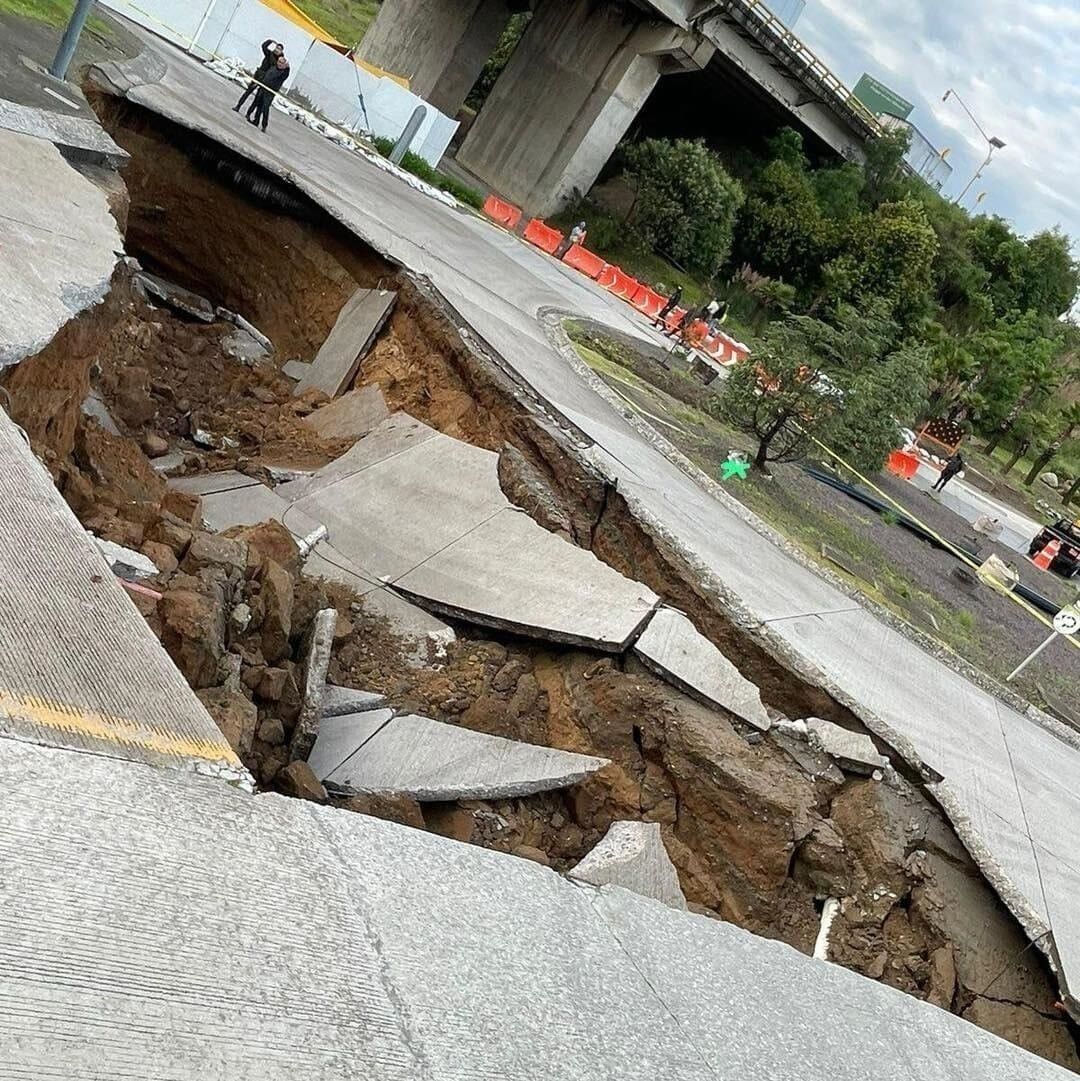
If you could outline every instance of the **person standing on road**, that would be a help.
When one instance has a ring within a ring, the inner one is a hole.
[[[282,54],[277,57],[275,66],[266,73],[261,81],[263,85],[258,88],[253,102],[246,113],[246,119],[255,126],[261,126],[264,133],[267,129],[271,106],[275,96],[290,74],[290,67],[286,56]]]
[[[653,323],[662,328],[665,324],[667,319],[671,312],[677,307],[681,300],[682,296],[682,288],[680,286],[675,289],[655,318]]]
[[[941,492],[954,476],[964,468],[963,460],[959,452],[956,452],[947,462],[945,466],[942,470],[938,480],[933,486],[933,490],[937,492]]]
[[[283,45],[268,38],[262,44],[263,59],[240,99],[233,108],[233,112],[239,112],[247,99],[259,89],[259,84],[264,82],[265,77],[270,70],[276,66],[277,58],[285,53]]]

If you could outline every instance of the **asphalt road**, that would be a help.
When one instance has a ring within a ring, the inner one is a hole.
[[[773,544],[660,452],[584,381],[548,336],[543,315],[551,310],[582,315],[641,337],[650,331],[627,307],[572,271],[474,216],[448,208],[277,112],[267,134],[260,133],[230,111],[235,87],[168,45],[156,42],[149,47],[168,60],[163,78],[128,89],[129,100],[205,134],[294,183],[389,259],[427,276],[483,340],[567,421],[595,442],[594,457],[618,482],[618,488],[644,523],[666,536],[746,624],[767,632],[790,664],[819,679],[894,746],[944,777],[935,791],[981,868],[1033,938],[1052,928],[1058,959],[1080,984],[1080,911],[1074,901],[1080,881],[1080,834],[1069,825],[1080,820],[1075,778],[1080,775],[1080,751],[966,680]]]

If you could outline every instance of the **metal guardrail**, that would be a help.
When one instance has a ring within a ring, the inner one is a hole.
[[[868,136],[878,137],[884,133],[876,117],[816,55],[770,11],[764,0],[719,0],[714,10],[724,12],[747,31],[777,59],[781,61],[804,79],[832,98],[837,106],[848,113],[850,118],[865,129]]]

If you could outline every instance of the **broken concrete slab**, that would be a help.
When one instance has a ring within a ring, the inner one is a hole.
[[[363,713],[380,707],[385,701],[385,696],[377,693],[328,684],[324,691],[322,706],[322,715],[324,719]]]
[[[216,321],[217,317],[214,306],[205,298],[179,285],[145,271],[140,271],[132,277],[132,284],[135,291],[145,299],[160,301],[179,313],[208,324]]]
[[[324,439],[360,438],[368,434],[389,417],[390,413],[380,389],[376,386],[367,386],[350,391],[302,419],[302,423],[313,430]]]
[[[115,576],[129,580],[147,579],[155,577],[159,572],[157,565],[145,555],[101,538],[94,538],[96,544]]]
[[[0,738],[1,747],[19,740],[181,770],[197,770],[250,784],[250,777],[191,688],[114,576],[94,542],[71,512],[46,469],[33,454],[20,429],[0,409],[0,641],[4,646],[0,669]]]
[[[384,710],[348,719],[328,719],[328,744],[313,755],[324,771],[319,777],[330,789],[357,794],[400,793],[425,802],[512,798],[568,787],[609,764],[607,760],[503,739],[414,715],[383,719]],[[327,771],[327,762],[344,751],[346,756]]]
[[[650,589],[619,574],[592,554],[545,530],[507,500],[499,484],[497,454],[448,437],[403,414],[395,414],[311,479],[277,489],[282,497],[295,499],[294,507],[327,525],[333,545],[372,580],[389,584],[409,600],[439,614],[521,634],[612,651],[623,651],[658,601]]]
[[[354,754],[362,750],[369,741],[393,719],[395,712],[392,708],[373,708],[342,714],[324,715],[321,721],[318,737],[307,761],[317,777],[323,781]]]
[[[396,299],[395,291],[360,289],[343,305],[333,328],[316,355],[310,371],[297,384],[294,393],[300,395],[312,388],[319,389],[333,399],[352,383],[361,363],[388,319]]]
[[[621,575],[589,552],[543,529],[517,508],[506,508],[394,581],[395,590],[438,613],[502,631],[610,652],[624,652],[660,601],[647,586]]]
[[[811,743],[833,758],[844,768],[852,772],[868,775],[887,766],[890,761],[878,753],[869,735],[852,732],[826,720],[812,717],[805,720],[810,735]]]
[[[163,475],[167,475],[183,466],[185,461],[185,454],[179,451],[175,451],[154,459],[150,462],[156,472]]]
[[[297,541],[310,536],[319,528],[319,522],[289,504],[266,485],[257,483],[202,494],[203,517],[209,529],[219,532],[238,526],[249,526],[272,520],[280,521]]]
[[[762,731],[768,731],[771,725],[757,686],[744,678],[737,669],[711,642],[698,632],[689,619],[682,612],[666,607],[658,610],[649,622],[634,646],[635,653],[647,666],[680,689],[707,704],[728,711]]]
[[[677,872],[664,846],[660,824],[634,821],[615,821],[609,828],[605,836],[568,874],[570,878],[596,886],[615,885],[681,910],[687,909],[687,903],[681,889]]]
[[[303,694],[300,712],[290,745],[290,760],[308,759],[318,737],[321,718],[322,702],[326,684],[326,676],[330,660],[334,633],[338,616],[336,609],[329,608],[318,611],[312,627],[309,648],[305,665]]]
[[[119,169],[126,165],[130,158],[129,154],[112,140],[99,123],[84,117],[67,115],[6,100],[0,98],[0,129],[48,141],[58,148],[69,160],[107,166],[113,169]]]
[[[0,231],[0,369],[39,352],[69,320],[104,297],[123,244],[105,194],[68,164],[52,143],[27,135],[0,130]]]
[[[200,496],[206,496],[224,492],[231,492],[253,487],[262,486],[260,481],[234,470],[224,470],[219,472],[174,478],[168,481],[168,487]]]
[[[310,363],[301,361],[298,359],[291,359],[282,365],[281,372],[285,376],[298,382],[306,378],[310,372],[312,367]]]

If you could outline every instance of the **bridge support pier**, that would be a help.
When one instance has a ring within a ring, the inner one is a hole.
[[[522,3],[509,0],[385,0],[357,51],[362,60],[409,79],[412,90],[448,116],[455,116],[495,48],[513,10],[523,10]]]
[[[602,7],[593,0],[542,0],[527,30],[458,153],[458,162],[490,187],[534,214],[551,214],[567,202],[575,190],[587,192],[663,73],[704,67],[714,49],[695,34],[617,6]]]

